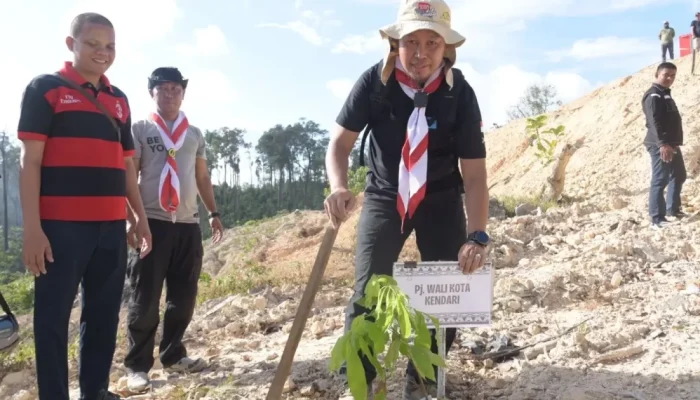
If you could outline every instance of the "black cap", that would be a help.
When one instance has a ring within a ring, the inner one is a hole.
[[[160,83],[169,82],[180,83],[183,87],[183,89],[186,89],[188,83],[188,79],[184,79],[182,75],[178,69],[173,67],[161,67],[154,70],[151,75],[148,79],[148,86],[149,90],[151,90]]]

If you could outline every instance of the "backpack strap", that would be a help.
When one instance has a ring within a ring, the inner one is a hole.
[[[373,125],[381,115],[383,110],[387,103],[386,96],[387,95],[389,82],[385,86],[381,80],[381,76],[383,68],[383,60],[377,64],[377,73],[372,75],[371,84],[372,89],[369,96],[370,105],[369,121],[362,135],[360,146],[359,163],[360,166],[365,166],[364,158],[365,152],[365,144]],[[390,118],[393,118],[393,113],[390,113]]]
[[[102,103],[98,101],[96,97],[90,93],[83,87],[79,85],[72,80],[58,73],[53,74],[58,77],[62,81],[72,88],[76,90],[81,93],[84,97],[97,107],[109,120],[116,134],[118,143],[121,143],[121,130],[114,118]]]
[[[0,293],[0,306],[7,316],[14,318],[14,315],[11,310],[8,304],[2,295],[2,293]]]

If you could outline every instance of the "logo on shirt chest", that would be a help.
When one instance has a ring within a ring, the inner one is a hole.
[[[117,117],[121,120],[123,117],[123,110],[120,103],[117,101],[115,106]]]
[[[146,137],[146,146],[150,149],[153,154],[158,153],[169,153],[164,144],[160,136],[152,136],[150,137]],[[187,137],[182,147],[178,153],[186,150],[192,146],[191,141],[190,143],[191,138]],[[175,155],[173,150],[173,156]]]
[[[81,100],[76,98],[72,95],[68,94],[64,94],[60,99],[60,103],[63,104],[72,104],[81,103]]]
[[[154,136],[152,137],[147,137],[146,139],[146,143],[148,147],[151,151],[152,153],[161,152],[166,152],[166,149],[162,142],[160,137],[158,136]]]
[[[428,123],[428,128],[431,130],[436,130],[438,127],[438,123],[436,118],[430,117],[426,117],[427,125]]]

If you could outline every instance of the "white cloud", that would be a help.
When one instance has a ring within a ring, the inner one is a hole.
[[[455,66],[464,73],[465,77],[476,93],[485,127],[489,127],[494,123],[501,124],[507,122],[507,110],[518,102],[527,87],[532,84],[551,84],[556,88],[559,99],[566,103],[570,102],[593,90],[596,87],[580,75],[572,72],[558,71],[549,72],[545,75],[525,71],[515,65],[502,65],[486,73],[482,73],[476,70],[468,63],[459,63]],[[337,99],[344,101],[352,88],[354,81],[347,79],[337,79],[326,82],[326,87]]]
[[[354,82],[348,79],[337,79],[326,82],[326,88],[332,92],[333,96],[343,101],[345,101],[353,86]]]
[[[552,61],[560,61],[565,58],[572,58],[579,61],[601,58],[617,58],[644,54],[648,53],[650,49],[655,49],[658,47],[654,41],[640,38],[623,38],[612,36],[608,36],[591,39],[581,39],[574,42],[571,48],[549,52],[548,55]]]
[[[226,39],[225,35],[219,26],[215,25],[210,25],[205,28],[196,29],[194,32],[194,39],[193,43],[186,43],[177,46],[178,51],[187,56],[221,56],[229,54],[230,51]]]
[[[331,52],[336,54],[345,53],[364,54],[374,52],[384,51],[388,46],[384,40],[382,40],[379,31],[375,30],[364,35],[351,35],[347,36],[335,45]]]
[[[484,126],[489,127],[494,123],[502,124],[507,121],[507,110],[518,102],[528,85],[545,83],[553,85],[557,90],[559,99],[566,103],[572,101],[589,92],[593,89],[594,85],[577,73],[552,71],[544,75],[525,71],[515,65],[502,65],[486,73],[477,72],[469,63],[458,63],[455,67],[460,69],[469,83],[474,88],[481,109]]]
[[[262,27],[269,27],[283,29],[287,29],[297,33],[305,40],[313,45],[320,46],[329,41],[328,39],[321,36],[317,31],[317,30],[306,23],[298,20],[299,21],[294,21],[283,24],[275,23],[263,23],[257,26]]]

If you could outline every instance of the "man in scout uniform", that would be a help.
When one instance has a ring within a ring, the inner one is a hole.
[[[335,227],[343,222],[355,201],[348,187],[348,157],[361,131],[367,126],[371,131],[369,147],[369,169],[363,207],[357,229],[355,291],[347,310],[346,329],[350,328],[353,318],[370,311],[355,303],[363,297],[366,284],[374,273],[392,275],[393,265],[410,233],[414,230],[422,261],[459,261],[464,273],[470,273],[483,266],[489,238],[485,231],[488,214],[488,195],[485,159],[486,153],[480,111],[474,91],[454,65],[457,49],[466,39],[451,28],[450,8],[441,0],[404,1],[399,10],[397,22],[380,29],[381,37],[389,42],[389,51],[384,60],[367,69],[356,82],[336,120],[337,124],[329,144],[326,161],[331,191],[323,205]],[[414,365],[409,365],[403,399],[410,400],[423,398]],[[377,375],[373,367],[363,356],[367,382],[372,382]],[[455,339],[456,329],[447,329],[447,349]],[[435,395],[436,382],[425,382],[430,394]],[[461,194],[463,190],[468,220],[466,224]],[[437,353],[437,344],[433,333],[432,351]],[[345,398],[352,398],[348,389]]]
[[[153,352],[155,335],[159,321],[159,303],[164,282],[167,286],[166,307],[163,323],[163,335],[159,347],[160,359],[167,372],[198,372],[206,366],[202,359],[190,359],[181,340],[191,320],[196,302],[197,286],[202,266],[203,249],[198,210],[197,195],[201,198],[208,212],[214,243],[222,238],[223,228],[216,207],[213,188],[207,168],[204,136],[199,128],[189,124],[188,119],[180,108],[188,82],[176,68],[165,67],[156,69],[149,78],[148,88],[157,109],[148,119],[135,122],[132,129],[136,152],[134,158],[139,179],[139,185],[154,243],[154,252],[130,265],[127,273],[132,294],[129,306],[128,321],[129,350],[124,362],[129,371],[127,384],[129,389],[136,392],[144,390],[148,383],[148,374],[154,363]]]
[[[133,228],[146,255],[150,249],[150,234],[134,173],[130,110],[126,95],[109,81],[104,75],[115,60],[115,31],[111,21],[96,13],[83,13],[74,18],[66,44],[74,57],[58,73],[38,75],[28,84],[23,95],[17,134],[22,146],[20,186],[24,222],[23,261],[35,278],[34,332],[39,400],[69,400],[68,369],[68,324],[79,284],[82,302],[80,334],[79,383],[81,400],[110,400],[121,398],[107,390],[115,347],[127,260],[126,223],[127,209],[136,215]]]

